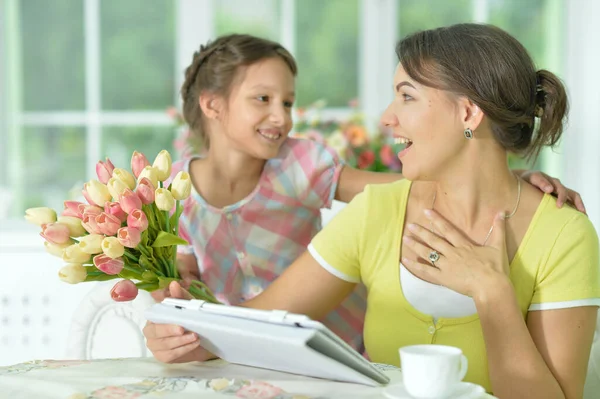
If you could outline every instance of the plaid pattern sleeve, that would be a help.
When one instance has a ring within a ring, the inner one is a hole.
[[[284,159],[282,172],[294,180],[295,196],[306,206],[312,208],[329,208],[334,198],[340,174],[344,163],[333,149],[309,139],[295,139],[289,138],[290,143],[283,155]]]

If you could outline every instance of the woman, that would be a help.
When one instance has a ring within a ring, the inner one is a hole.
[[[470,365],[466,380],[480,384],[500,398],[581,398],[600,296],[600,278],[597,234],[586,216],[568,207],[557,209],[554,198],[543,194],[510,172],[506,158],[509,151],[535,157],[544,145],[554,145],[560,137],[567,106],[566,92],[560,81],[549,71],[536,71],[524,47],[506,32],[492,26],[462,24],[413,34],[400,42],[396,50],[400,61],[394,77],[395,98],[381,119],[407,147],[399,154],[407,181],[368,187],[313,239],[307,252],[262,293],[243,306],[265,309],[278,308],[320,319],[337,306],[361,282],[368,288],[368,307],[364,331],[366,349],[372,361],[399,364],[397,348],[422,342],[459,346],[468,358]],[[148,324],[144,331],[149,347],[160,361],[202,360],[210,357],[193,333],[184,334],[180,327]],[[176,283],[170,287],[173,296],[185,295]]]

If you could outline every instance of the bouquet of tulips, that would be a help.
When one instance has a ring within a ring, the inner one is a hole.
[[[61,280],[72,284],[90,281],[101,281],[120,278],[111,291],[112,298],[117,301],[127,301],[136,298],[139,289],[150,291],[165,288],[172,281],[180,279],[176,263],[176,246],[189,244],[178,235],[178,221],[183,209],[181,204],[191,193],[191,181],[188,173],[180,171],[166,188],[163,183],[170,178],[172,161],[169,153],[163,149],[156,157],[152,166],[143,153],[134,152],[131,161],[131,172],[114,166],[108,158],[96,164],[97,180],[93,179],[84,184],[82,193],[87,203],[75,201],[64,201],[64,209],[59,217],[53,209],[45,207],[27,209],[25,219],[41,227],[45,248],[50,254],[60,257],[67,263],[58,273]],[[200,281],[192,281],[189,290],[194,297],[216,303],[218,302],[208,288]]]

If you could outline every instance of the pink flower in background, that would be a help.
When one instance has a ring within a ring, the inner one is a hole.
[[[381,147],[380,156],[382,163],[387,166],[391,166],[395,157],[392,148],[389,144],[387,144]]]
[[[136,151],[134,151],[134,152],[131,159],[131,168],[133,173],[136,178],[138,178],[141,172],[146,166],[150,166],[150,164],[148,160],[144,154]]]
[[[136,209],[129,214],[127,218],[127,226],[137,229],[141,231],[145,231],[148,227],[148,220],[146,214],[142,210]]]
[[[111,291],[111,298],[116,301],[129,301],[135,299],[138,293],[138,289],[136,285],[132,281],[128,280],[122,280],[115,284],[115,285]]]
[[[397,171],[401,170],[401,163],[393,149],[391,145],[386,144],[381,147],[380,156],[382,163],[386,166],[392,171]]]
[[[117,230],[121,227],[121,221],[116,217],[112,215],[103,212],[95,218],[97,226],[100,230],[101,233],[108,236],[112,236],[116,234]]]
[[[365,169],[372,165],[374,163],[375,159],[375,155],[373,151],[371,150],[366,150],[360,154],[358,158],[357,165],[359,169]]]
[[[114,166],[108,157],[105,162],[99,161],[96,165],[96,171],[99,181],[103,183],[105,185],[112,176],[114,170]]]
[[[104,254],[101,254],[94,256],[93,261],[94,265],[100,270],[109,275],[114,275],[119,274],[123,270],[124,266],[124,262],[122,258],[116,258],[114,259]]]
[[[136,192],[142,203],[147,205],[153,203],[155,198],[155,191],[156,189],[152,183],[148,178],[144,177],[139,181]]]
[[[122,209],[119,203],[117,202],[107,202],[105,205],[104,212],[111,215],[116,217],[117,218],[122,222],[126,220],[127,219],[127,215]]]
[[[236,392],[236,396],[240,398],[249,399],[271,399],[285,392],[280,388],[272,385],[265,382],[259,381],[255,381],[249,385],[245,385]]]
[[[96,219],[97,215],[91,214],[84,214],[83,217],[82,221],[82,225],[87,232],[91,234],[102,234],[102,233],[96,221]]]
[[[64,209],[62,213],[62,216],[69,216],[76,217],[80,219],[82,219],[83,215],[79,208],[80,204],[85,206],[86,204],[76,201],[64,201]]]
[[[45,240],[51,243],[59,245],[64,244],[70,241],[69,229],[66,225],[59,223],[49,223],[41,225],[42,231],[40,234]]]
[[[138,195],[129,189],[126,189],[119,198],[119,202],[123,210],[129,215],[133,210],[142,208],[142,202]]]
[[[180,118],[180,116],[179,112],[176,107],[170,106],[172,107],[168,107],[166,111],[167,115],[172,119],[176,120],[176,119]]]
[[[122,227],[117,232],[117,238],[124,247],[133,248],[137,247],[141,240],[141,233],[142,233],[139,229],[131,227]]]

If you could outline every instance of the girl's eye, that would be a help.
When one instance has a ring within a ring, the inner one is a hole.
[[[257,99],[258,101],[263,102],[268,102],[269,98],[268,96],[258,96]]]
[[[292,108],[293,106],[293,102],[289,101],[285,101],[284,104],[285,107],[288,108]]]

